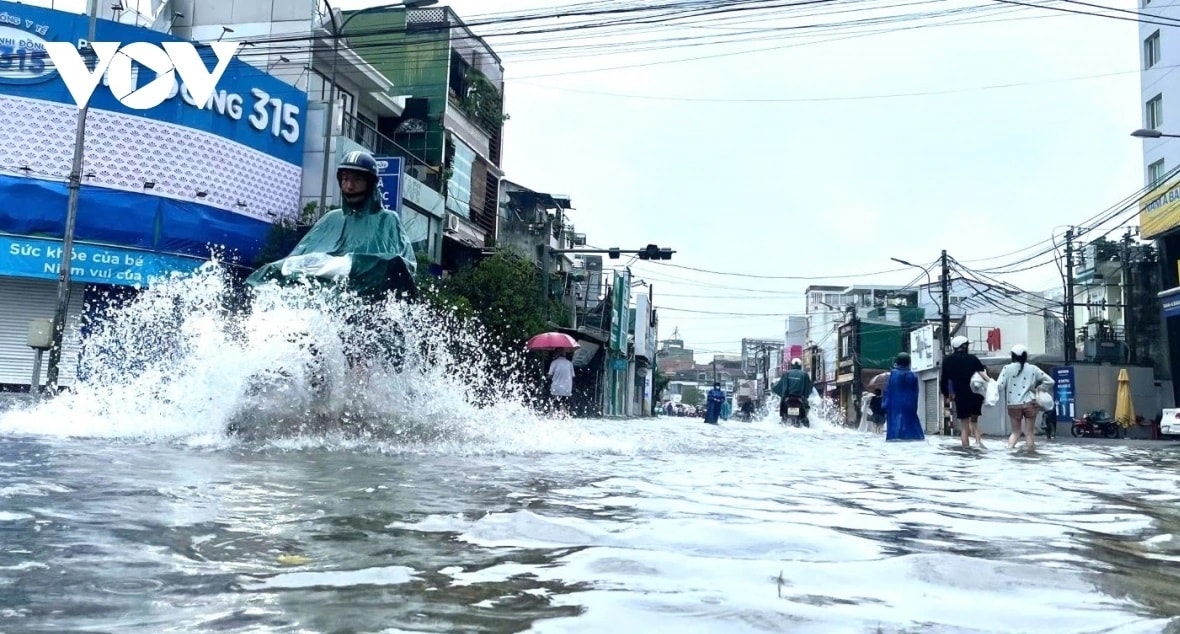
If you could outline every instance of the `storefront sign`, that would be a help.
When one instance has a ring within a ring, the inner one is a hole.
[[[100,63],[101,79],[84,76],[90,71],[82,66],[77,46],[87,41],[88,16],[21,4],[3,3],[7,10],[0,12],[0,94],[75,106],[87,103],[94,109],[130,115],[207,132],[295,165],[301,165],[307,100],[306,93],[233,56],[239,44],[233,42],[199,45],[150,29],[99,19],[93,44]]]
[[[1180,317],[1180,288],[1175,288],[1158,294],[1161,307],[1161,312],[1164,319],[1176,317]]]
[[[404,159],[400,157],[375,157],[378,169],[378,183],[384,207],[400,214],[402,207],[402,185],[404,170]]]
[[[165,276],[172,272],[190,273],[202,264],[204,260],[120,248],[74,243],[70,275],[75,282],[131,286],[146,286],[152,277]],[[0,275],[57,280],[63,247],[61,241],[8,236],[0,236]]]
[[[1141,239],[1147,239],[1154,238],[1180,225],[1180,180],[1176,177],[1172,177],[1141,198],[1139,219]]]
[[[440,194],[412,176],[405,174],[401,182],[404,191],[402,199],[411,203],[427,213],[437,218],[444,218],[445,214],[444,200]]]

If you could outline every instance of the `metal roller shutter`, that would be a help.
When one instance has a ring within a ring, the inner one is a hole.
[[[924,393],[925,429],[928,433],[938,431],[942,425],[942,410],[940,402],[940,398],[938,382],[937,378],[924,380]]]
[[[57,287],[55,282],[24,278],[0,277],[0,384],[30,385],[34,360],[34,351],[26,345],[29,323],[35,319],[53,317],[57,299]],[[64,386],[72,385],[75,379],[80,339],[80,327],[83,304],[84,284],[74,284],[71,288],[67,319],[66,335],[60,369],[59,385]],[[48,359],[47,352],[43,358],[41,381],[45,381]]]

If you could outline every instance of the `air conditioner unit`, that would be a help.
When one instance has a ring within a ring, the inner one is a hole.
[[[457,232],[459,228],[459,217],[449,213],[446,217],[446,231],[451,232]]]

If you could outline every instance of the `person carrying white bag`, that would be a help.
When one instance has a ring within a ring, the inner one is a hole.
[[[1013,430],[1009,438],[1008,447],[1014,449],[1023,432],[1026,439],[1026,450],[1031,451],[1035,450],[1035,424],[1039,412],[1053,407],[1052,397],[1048,392],[1055,384],[1054,379],[1038,367],[1028,363],[1028,352],[1025,346],[1018,344],[1011,348],[1011,362],[1001,370],[997,383],[1004,396],[1008,414]]]

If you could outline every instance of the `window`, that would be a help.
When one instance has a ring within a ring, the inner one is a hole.
[[[1160,44],[1160,31],[1156,30],[1154,33],[1144,40],[1143,47],[1143,67],[1145,70],[1154,67],[1160,60],[1161,53]]]
[[[348,92],[337,86],[337,93],[338,97],[342,102],[342,112],[349,114],[353,114],[353,107],[354,97]]]
[[[1163,124],[1162,94],[1158,94],[1146,103],[1146,128],[1154,130],[1159,129]]]
[[[1161,159],[1150,164],[1147,169],[1148,175],[1149,186],[1153,186],[1159,183],[1163,178],[1165,174],[1165,159]]]

